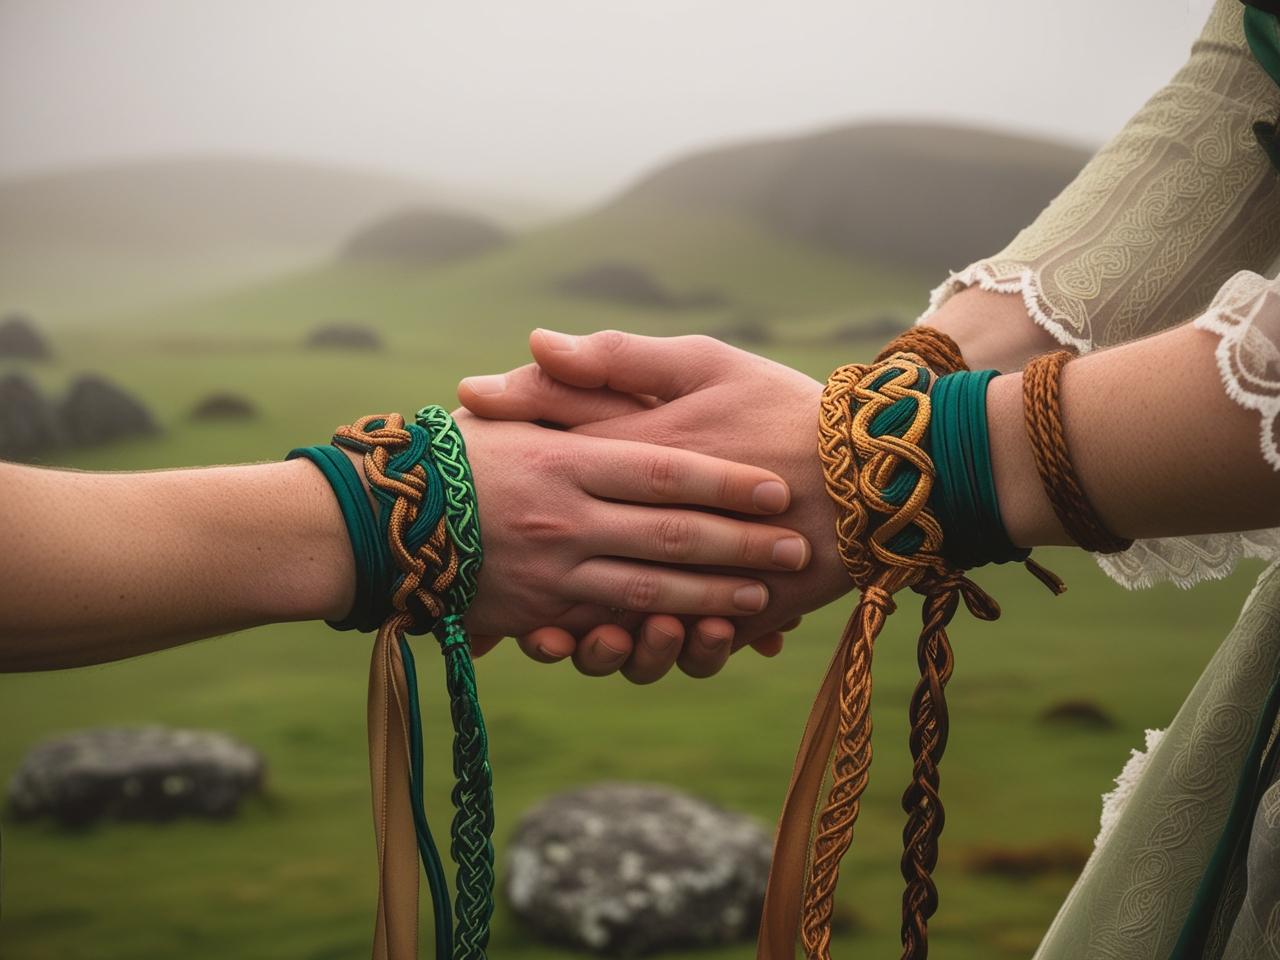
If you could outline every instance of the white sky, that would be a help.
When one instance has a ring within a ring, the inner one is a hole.
[[[688,148],[763,133],[787,132],[869,117],[951,118],[1099,143],[1178,67],[1210,6],[1209,0],[960,0],[449,0],[0,0],[0,175],[126,157],[211,151],[290,156],[384,170],[532,198],[579,201],[605,193],[654,163]]]

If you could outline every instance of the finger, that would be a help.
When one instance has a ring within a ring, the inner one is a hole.
[[[604,557],[594,557],[577,565],[564,580],[565,593],[572,599],[644,613],[692,614],[706,616],[730,616],[761,612],[768,603],[768,590],[762,583],[745,578],[703,573],[663,567]]]
[[[518,638],[517,643],[526,655],[536,661],[544,663],[558,662],[572,655],[577,647],[577,640],[572,634],[562,628],[549,626],[536,629]]]
[[[573,656],[574,663],[580,672],[589,676],[603,676],[616,672],[624,666],[633,649],[632,637],[624,628],[613,624],[604,624],[592,629],[578,646]]]
[[[807,540],[794,531],[761,523],[755,523],[697,511],[610,504],[601,514],[592,548],[597,555],[633,558],[671,564],[691,564],[773,571],[794,571],[803,569],[809,562],[811,551]]]
[[[802,617],[795,617],[778,627],[778,632],[783,633],[790,632],[802,624]]]
[[[464,378],[458,385],[458,398],[462,405],[477,415],[491,419],[534,421],[544,421],[567,427],[572,427],[615,418],[651,409],[654,404],[652,400],[603,388],[585,389],[556,380],[536,364],[529,364],[503,374]]]
[[[663,338],[646,337],[614,331],[604,331],[582,336],[573,336],[537,328],[530,336],[530,346],[536,363],[555,379],[574,386],[590,388],[607,387],[622,393],[652,395],[664,400],[673,400],[710,384],[727,359],[733,355],[732,348],[706,335]]]
[[[673,503],[705,506],[733,512],[776,515],[786,510],[790,502],[790,490],[780,476],[768,470],[681,449],[620,440],[576,438],[583,444],[578,473],[579,482],[587,492],[599,498],[642,503]]]
[[[710,677],[721,670],[731,654],[732,646],[732,634],[719,628],[709,621],[703,621],[695,629],[691,637],[686,641],[678,661],[681,670],[691,677],[700,678]]]
[[[681,651],[685,628],[678,618],[667,615],[658,615],[647,619],[641,628],[631,656],[622,669],[623,675],[632,683],[647,684],[657,681],[667,674],[675,663]]]
[[[501,641],[502,637],[496,636],[471,636],[471,643],[472,657],[477,658],[483,656],[490,651]]]
[[[784,643],[784,636],[782,632],[773,632],[762,637],[752,643],[751,647],[762,656],[769,658],[775,657],[782,651]]]

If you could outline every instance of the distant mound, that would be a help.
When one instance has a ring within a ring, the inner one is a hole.
[[[702,291],[684,295],[673,293],[661,284],[649,271],[637,265],[618,261],[605,261],[592,264],[559,278],[555,287],[561,292],[571,296],[605,300],[625,305],[653,309],[671,310],[713,307],[723,304],[724,298],[713,291]]]
[[[747,217],[773,229],[842,254],[939,271],[958,267],[1001,248],[1073,178],[1090,156],[1089,151],[1053,142],[970,128],[935,125],[866,124],[850,126],[804,136],[748,143],[709,150],[671,163],[646,176],[614,202],[613,208],[644,206],[717,211]]]
[[[219,392],[207,396],[195,405],[190,415],[194,420],[239,420],[255,418],[259,413],[252,401],[238,394],[227,392]]]
[[[334,322],[317,327],[307,336],[306,345],[312,348],[374,351],[382,349],[384,345],[380,334],[375,330],[367,326],[352,322]]]
[[[340,255],[344,261],[360,263],[382,263],[409,266],[427,266],[477,256],[503,246],[508,240],[507,233],[495,224],[480,217],[436,209],[416,208],[403,211],[378,220],[357,232],[344,245]]]
[[[97,316],[105,311],[131,309],[227,288],[327,260],[352,231],[388,210],[445,204],[459,205],[500,222],[525,222],[538,215],[530,205],[381,173],[288,160],[229,156],[199,156],[135,161],[0,179],[0,301],[20,302],[43,314]]]
[[[0,358],[39,360],[48,359],[53,355],[49,345],[36,329],[30,319],[20,314],[11,314],[0,320]]]
[[[10,374],[0,379],[0,459],[25,460],[58,446],[62,438],[54,410],[34,383],[26,377],[19,374]]]
[[[76,445],[90,445],[156,433],[158,428],[150,413],[133,395],[100,376],[84,375],[75,380],[58,409],[62,432],[69,442]]]

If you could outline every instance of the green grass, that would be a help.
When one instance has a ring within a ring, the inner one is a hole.
[[[506,253],[429,275],[325,269],[178,311],[54,333],[60,360],[37,374],[53,390],[80,370],[101,370],[142,396],[165,424],[162,438],[79,452],[61,462],[89,468],[129,469],[272,458],[367,410],[450,401],[458,374],[501,369],[525,359],[524,332],[535,323],[580,330],[609,325],[662,334],[712,327],[735,309],[659,315],[563,299],[549,291],[552,276],[601,256],[642,260],[675,288],[715,287],[772,319],[781,339],[768,352],[817,376],[873,345],[823,345],[814,336],[841,319],[914,306],[923,280],[843,263],[727,223],[697,222],[673,239],[654,224],[598,221],[560,227]],[[160,723],[224,729],[263,750],[270,764],[269,794],[232,823],[111,824],[72,834],[45,824],[6,824],[0,954],[5,960],[265,957],[315,960],[367,956],[376,890],[363,724],[368,642],[306,623],[266,628],[128,662],[56,674],[0,676],[0,777],[40,738],[86,725]],[[1007,882],[966,872],[966,853],[982,846],[1092,840],[1100,797],[1146,728],[1166,724],[1234,618],[1250,573],[1184,593],[1168,588],[1130,595],[1106,580],[1086,558],[1058,550],[1042,558],[1066,577],[1072,589],[1056,600],[1019,570],[981,575],[1006,612],[994,626],[960,619],[954,633],[958,667],[951,689],[952,738],[942,770],[948,814],[939,879],[944,903],[931,928],[937,954],[947,960],[1028,956],[1071,883],[1068,875]],[[781,801],[800,728],[846,612],[842,605],[811,615],[776,661],[742,654],[714,681],[674,677],[647,689],[530,663],[506,645],[477,665],[493,746],[499,821],[497,853],[520,812],[555,791],[606,777],[669,782],[770,822]],[[858,921],[837,940],[837,955],[892,956],[897,941],[900,792],[908,778],[905,706],[915,670],[912,604],[906,602],[877,649],[876,762],[854,849],[845,865],[839,900]],[[423,647],[420,665],[427,709],[429,809],[441,825],[448,817],[448,730],[437,660]],[[394,349],[386,354],[339,356],[297,346],[310,324],[337,317],[364,319],[384,329]],[[243,392],[261,406],[262,418],[241,424],[189,424],[185,414],[202,395],[221,388]],[[1045,727],[1036,717],[1047,705],[1066,698],[1090,698],[1117,717],[1117,729],[1098,732]],[[529,960],[563,955],[532,940],[500,906],[491,955]],[[696,956],[745,959],[755,953],[745,944]]]

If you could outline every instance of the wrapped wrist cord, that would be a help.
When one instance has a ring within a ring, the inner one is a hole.
[[[1000,519],[991,472],[985,413],[986,388],[994,372],[968,373],[955,343],[936,331],[919,327],[889,347],[877,363],[842,367],[831,376],[823,395],[818,446],[829,493],[841,508],[836,531],[841,555],[861,597],[847,625],[806,725],[778,828],[757,953],[761,960],[791,960],[797,935],[808,958],[830,958],[831,918],[840,862],[850,845],[871,763],[871,663],[875,639],[895,609],[894,594],[908,586],[924,596],[917,656],[921,676],[909,704],[913,777],[901,801],[908,820],[903,835],[902,958],[921,960],[928,955],[928,920],[938,907],[938,892],[932,880],[944,818],[938,771],[950,729],[944,690],[955,665],[946,628],[962,600],[977,619],[997,619],[1000,607],[962,571],[989,562],[1024,561],[1036,576],[1058,593],[1063,584],[1011,543]],[[824,802],[817,802],[824,783],[830,785]],[[921,353],[899,351],[919,346]]]
[[[373,952],[374,960],[412,960],[417,954],[419,856],[427,874],[435,919],[436,960],[481,960],[485,955],[493,906],[493,798],[487,739],[463,617],[473,598],[482,555],[475,492],[461,434],[444,408],[426,407],[408,424],[397,414],[367,416],[337,430],[332,445],[293,450],[288,458],[304,457],[320,467],[338,497],[356,559],[357,589],[352,612],[335,628],[378,631],[371,664],[368,715],[372,791],[380,880]],[[415,663],[407,636],[433,631],[441,647],[453,722],[454,816],[451,831],[451,855],[456,864],[456,898],[452,910],[443,867],[422,806],[423,746]],[[338,446],[362,454],[366,479],[379,507],[375,520],[354,465]]]

